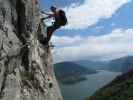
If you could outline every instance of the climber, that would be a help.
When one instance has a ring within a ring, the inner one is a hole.
[[[43,14],[49,15],[47,16],[49,17],[44,17],[40,19],[43,20],[50,18],[54,18],[54,21],[51,26],[47,27],[47,37],[44,41],[46,42],[47,40],[47,44],[50,40],[53,32],[58,29],[62,26],[65,26],[67,23],[67,19],[65,13],[62,9],[58,9],[54,6],[53,6],[50,8],[51,12],[49,13],[42,11],[40,12]]]

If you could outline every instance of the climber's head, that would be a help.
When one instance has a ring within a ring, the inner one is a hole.
[[[50,8],[52,12],[55,12],[57,8],[55,7],[57,6],[51,6],[51,8]]]

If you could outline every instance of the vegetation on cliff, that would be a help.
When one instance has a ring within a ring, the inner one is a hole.
[[[132,70],[128,72],[120,76],[119,76],[110,83],[99,90],[93,95],[92,96],[87,98],[86,100],[133,100],[133,70]]]

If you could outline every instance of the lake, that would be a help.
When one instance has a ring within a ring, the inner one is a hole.
[[[122,74],[117,72],[113,72],[102,70],[100,70],[99,73],[88,75],[87,74],[87,79],[88,80],[84,81],[71,85],[66,85],[60,84],[60,89],[61,87],[62,94],[64,98],[64,100],[85,100],[83,99],[91,95],[98,89],[105,85],[114,79],[116,76]]]

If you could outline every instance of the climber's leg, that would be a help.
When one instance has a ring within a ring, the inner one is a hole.
[[[47,40],[50,41],[51,36],[54,31],[54,27],[53,26],[49,26],[47,29]]]
[[[59,25],[55,25],[55,23],[53,26],[49,26],[47,29],[47,38],[48,42],[49,42],[54,31],[55,31],[61,27]]]

